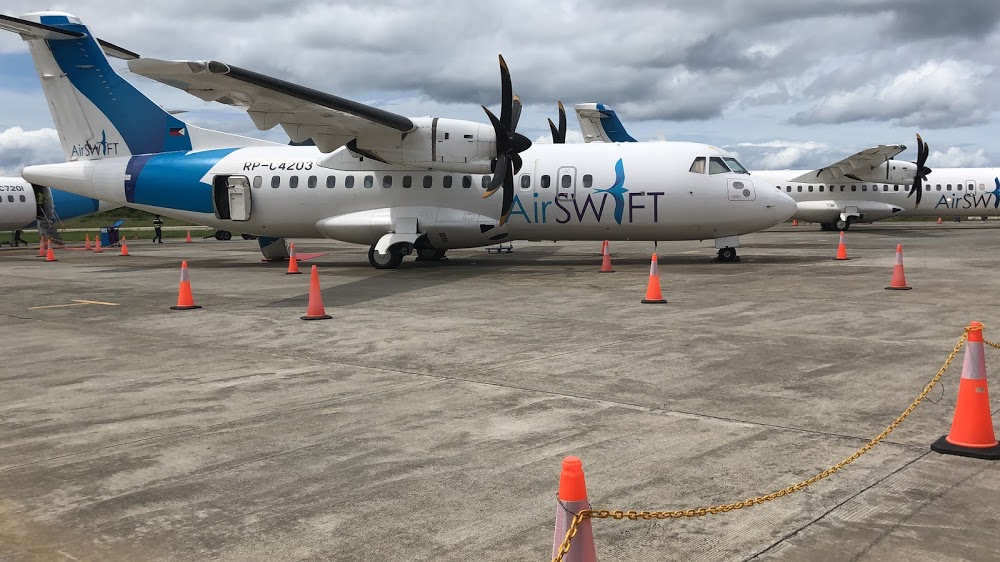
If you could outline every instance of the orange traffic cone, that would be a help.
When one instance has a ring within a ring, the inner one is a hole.
[[[602,243],[601,250],[599,254],[599,255],[603,256],[605,252],[605,250],[607,250],[609,246],[608,240],[604,240]]]
[[[122,236],[121,241],[121,250],[119,256],[130,256],[126,242],[126,238]]]
[[[668,302],[662,296],[660,281],[658,270],[658,264],[657,255],[653,252],[651,260],[649,279],[645,298],[640,302],[646,304],[662,304]]]
[[[317,265],[313,265],[311,269],[310,290],[308,307],[306,315],[301,317],[302,320],[312,320],[331,319],[332,317],[326,314],[322,301]]]
[[[46,262],[52,262],[59,261],[55,257],[53,247],[50,241],[47,245]]]
[[[910,290],[912,287],[907,286],[904,273],[902,253],[902,246],[897,244],[896,255],[896,260],[891,281],[890,286],[884,288],[888,290]]]
[[[607,240],[603,242],[602,249],[603,255],[602,265],[599,271],[601,273],[607,273],[614,272],[611,263],[611,259]]]
[[[177,305],[169,307],[173,310],[188,310],[201,308],[201,306],[195,305],[191,289],[189,274],[186,260],[182,262]]]
[[[85,244],[84,249],[90,251],[88,250],[92,250],[91,240],[90,242],[89,234],[85,234]]]
[[[991,460],[1000,460],[1000,445],[995,436],[990,407],[984,351],[983,325],[978,322],[972,322],[968,329],[968,338],[953,422],[949,434],[940,438],[931,445],[931,449],[942,454],[949,454]]]
[[[295,248],[294,243],[290,244],[289,257],[289,264],[287,269],[286,274],[301,274],[301,271],[299,269],[295,252]]]
[[[791,226],[796,227],[798,226],[798,221],[793,219],[792,224]]]
[[[942,224],[943,222],[942,218],[940,217],[938,217],[936,223],[937,224]]]
[[[844,233],[842,230],[840,233],[839,243],[835,260],[849,260],[850,258],[848,257],[844,237]]]
[[[189,231],[187,231],[186,239],[185,242],[188,243],[192,243],[192,239]]]
[[[581,458],[568,456],[563,459],[559,483],[553,541],[552,558],[556,558],[573,520],[577,513],[590,508]],[[597,562],[591,518],[584,518],[578,525],[576,534],[562,560],[569,562]]]
[[[36,257],[46,257],[47,240],[43,235],[40,239],[39,251]]]
[[[95,244],[93,249],[94,253],[102,253],[103,251],[100,238],[99,237],[95,237]]]

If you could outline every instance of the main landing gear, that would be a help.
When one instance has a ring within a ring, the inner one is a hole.
[[[726,247],[718,250],[718,254],[716,260],[717,262],[731,263],[740,262],[740,257],[738,256],[736,248],[730,247]]]
[[[419,248],[417,251],[416,261],[430,261],[435,262],[445,259],[446,250],[431,248]]]
[[[422,248],[416,248],[412,245],[407,243],[397,243],[389,247],[386,254],[380,254],[375,249],[375,245],[371,246],[368,253],[369,262],[375,269],[395,269],[399,267],[405,257],[416,251],[417,256],[416,261],[426,261],[437,262],[445,259],[446,250],[426,247]]]
[[[846,220],[841,219],[837,219],[831,222],[827,223],[820,223],[821,230],[826,231],[846,231],[850,229],[851,223],[850,218]]]

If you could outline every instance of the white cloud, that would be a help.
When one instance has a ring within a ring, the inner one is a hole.
[[[928,157],[927,164],[931,168],[935,167],[950,168],[973,167],[985,167],[989,162],[984,149],[980,148],[973,150],[965,150],[959,147],[953,147],[948,148],[945,152],[936,151],[932,151]]]
[[[24,166],[33,164],[57,162],[63,161],[64,157],[56,130],[49,128],[26,131],[19,127],[12,127],[0,132],[0,175],[9,176],[19,176]]]

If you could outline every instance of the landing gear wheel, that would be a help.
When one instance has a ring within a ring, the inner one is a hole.
[[[440,261],[445,258],[446,250],[443,250],[434,248],[421,248],[417,250],[417,256],[416,261]]]
[[[833,226],[827,223],[820,223],[821,231],[828,231],[833,230]]]
[[[255,235],[247,234],[243,234],[241,235],[244,240],[253,240],[257,239],[257,236]]]
[[[717,261],[722,262],[728,263],[739,262],[740,259],[735,248],[729,247],[719,249],[718,254]]]
[[[232,239],[232,233],[229,231],[223,231],[223,240],[227,241]]]
[[[402,262],[405,255],[403,245],[396,244],[389,247],[386,254],[379,254],[375,249],[374,245],[370,247],[368,254],[368,258],[371,265],[377,269],[397,269]]]
[[[833,224],[834,230],[841,231],[847,231],[850,227],[851,223],[849,219],[847,220],[839,219]]]

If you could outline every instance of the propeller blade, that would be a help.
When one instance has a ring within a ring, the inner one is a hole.
[[[508,156],[505,152],[498,155],[496,163],[496,168],[495,173],[482,196],[484,198],[492,196],[504,183],[508,174],[510,166],[510,161]]]
[[[511,127],[508,131],[512,132],[516,130],[522,110],[522,104],[518,95],[514,95],[512,102],[512,122]]]
[[[514,187],[513,172],[509,169],[504,177],[503,186],[503,194],[501,214],[498,225],[503,226],[509,217],[512,210],[512,206],[514,195]]]
[[[513,173],[516,173],[520,171],[523,164],[522,158],[516,152],[512,157],[513,169]]]
[[[502,93],[500,122],[505,131],[512,131],[513,97],[511,79],[509,70],[503,57],[500,54],[499,61],[501,72],[501,83]]]
[[[565,143],[566,139],[567,125],[567,120],[565,108],[562,102],[558,101],[559,124],[558,128],[559,138],[559,143]]]

